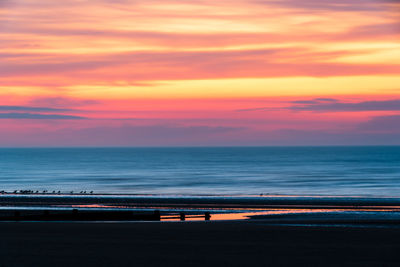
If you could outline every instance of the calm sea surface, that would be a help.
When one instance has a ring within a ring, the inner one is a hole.
[[[0,149],[0,190],[50,190],[73,191],[92,190],[96,193],[170,194],[244,194],[339,195],[374,196],[400,196],[400,147],[268,147],[248,148],[240,147],[236,148],[58,148]]]

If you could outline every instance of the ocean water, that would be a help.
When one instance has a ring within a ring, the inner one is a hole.
[[[200,195],[257,195],[262,194],[356,196],[385,196],[400,197],[400,147],[218,147],[205,148],[4,148],[0,149],[0,190],[10,191],[19,190],[80,191],[84,190],[99,193],[149,194]]]

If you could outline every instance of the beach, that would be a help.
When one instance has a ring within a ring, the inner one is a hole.
[[[223,222],[170,222],[108,223],[16,222],[0,223],[0,266],[290,266],[397,266],[399,262],[397,254],[400,248],[400,228],[354,227],[310,227],[267,225],[257,221],[227,221]]]
[[[400,248],[400,223],[399,200],[392,198],[285,196],[185,196],[90,195],[18,194],[3,194],[0,198],[1,202],[0,217],[0,266],[398,266],[397,252]],[[212,214],[210,220],[205,220],[205,212]],[[180,221],[183,213],[186,221]]]

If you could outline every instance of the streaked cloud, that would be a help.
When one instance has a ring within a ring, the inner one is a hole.
[[[87,119],[84,117],[71,115],[51,114],[31,113],[26,113],[20,112],[22,113],[0,113],[0,119],[36,119],[57,120],[72,120]]]
[[[326,11],[333,12],[331,11],[350,12],[357,12],[364,11],[373,12],[377,12],[381,11],[383,2],[380,2],[372,0],[332,0],[334,1],[326,0],[309,0],[305,1],[287,0],[278,0],[274,1],[266,0],[254,0],[258,3],[264,3],[268,5],[272,3],[278,6],[283,6],[291,8],[303,9],[307,12],[310,12],[310,10],[322,11]]]
[[[294,105],[288,108],[295,111],[304,111],[327,112],[345,112],[368,111],[400,111],[400,99],[389,100],[371,101],[352,102],[326,101],[322,101],[318,99],[307,101],[294,101]]]
[[[44,105],[54,107],[79,107],[83,106],[99,104],[101,102],[99,101],[87,99],[78,99],[63,97],[38,97],[40,98],[35,98],[30,100],[29,103],[30,105],[37,106]],[[57,110],[70,111],[73,109],[61,109],[51,108],[53,110]]]
[[[289,106],[285,105],[282,105],[278,107],[259,107],[244,109],[239,109],[235,111],[239,112],[262,111],[266,111],[283,110],[285,109],[293,111],[301,111],[324,112],[352,112],[375,111],[400,111],[400,99],[386,100],[375,100],[356,102],[350,102],[342,101],[338,99],[328,98],[314,98],[316,99],[304,100],[299,100],[291,101]]]
[[[16,106],[0,105],[0,111],[24,111],[43,112],[60,112],[71,111],[71,109],[52,108],[46,107],[25,106]]]
[[[400,115],[390,115],[388,116],[378,116],[373,118],[366,122],[360,124],[359,127],[360,130],[365,130],[371,132],[387,132],[396,133],[400,138]]]
[[[31,143],[27,137],[33,140],[35,145],[39,146],[43,145],[58,146],[62,145],[65,146],[170,146],[193,145],[218,145],[219,142],[224,140],[226,134],[238,132],[243,128],[231,127],[190,126],[147,125],[149,126],[131,126],[115,127],[111,126],[87,127],[80,129],[68,128],[64,128],[52,131],[47,131],[43,132],[36,130],[30,135],[22,132],[18,132],[13,136],[8,136],[0,131],[0,145],[15,146],[25,145]]]
[[[0,132],[1,144],[80,145],[218,145],[330,144],[393,143],[398,132],[396,127],[390,125],[397,122],[397,116],[400,111],[400,53],[399,1],[385,0],[225,0],[155,1],[124,0],[14,1],[0,1]]]
[[[292,103],[296,104],[300,104],[311,105],[325,103],[335,102],[339,101],[337,99],[329,98],[314,98],[316,99],[308,100],[300,100],[292,101]]]

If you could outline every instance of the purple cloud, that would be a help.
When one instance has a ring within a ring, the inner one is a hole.
[[[72,109],[51,108],[47,107],[42,107],[24,106],[16,106],[4,105],[0,105],[0,111],[16,111],[35,112],[61,112],[72,111]]]
[[[49,120],[47,119],[58,120],[69,120],[86,119],[85,117],[70,115],[51,114],[31,113],[0,113],[0,119],[44,119]]]
[[[154,125],[142,126],[126,125],[121,127],[109,126],[90,127],[81,129],[66,128],[53,131],[36,129],[32,132],[18,132],[11,134],[4,131],[0,131],[0,145],[15,146],[25,146],[29,145],[42,146],[174,146],[197,145],[217,145],[226,139],[226,134],[238,132],[244,128],[238,127],[229,127],[219,126],[215,127],[209,126],[184,126],[162,125]]]
[[[28,102],[30,103],[28,104],[35,105],[51,106],[62,107],[77,107],[81,106],[97,104],[101,102],[98,101],[85,99],[77,99],[62,97],[47,97],[43,98],[35,98]],[[70,109],[60,109],[63,110],[72,110]]]
[[[346,112],[369,111],[400,111],[400,99],[389,100],[373,101],[366,101],[351,103],[353,102],[340,102],[339,100],[331,98],[314,98],[316,99],[291,101],[292,106],[280,108],[261,107],[242,109],[234,110],[238,112],[255,111],[270,111],[280,109],[288,109],[294,111],[302,111],[325,112]]]
[[[276,137],[275,144],[280,145],[299,145],[301,146],[306,145],[308,146],[345,145],[400,145],[400,134],[395,132],[367,133],[359,130],[335,131],[313,130],[282,129],[274,132]],[[274,143],[270,141],[269,144]]]
[[[55,130],[43,128],[33,128],[28,131],[21,131],[9,132],[5,130],[0,131],[0,145],[5,146],[119,146],[231,146],[304,145],[400,145],[400,132],[379,132],[356,128],[351,129],[319,130],[282,129],[271,131],[260,130],[243,127],[215,126],[183,126],[167,124],[157,124],[155,125],[96,126],[85,128],[75,128],[67,127]]]
[[[361,130],[367,131],[382,132],[393,132],[400,133],[400,115],[392,115],[388,116],[379,116],[375,117],[368,121],[360,124],[358,128]],[[399,139],[400,141],[400,137],[399,135]]]
[[[347,102],[329,101],[322,101],[318,99],[307,101],[294,101],[293,103],[296,104],[287,108],[294,111],[303,111],[326,112],[332,112],[371,111],[400,111],[400,99],[389,100],[373,101],[367,101],[351,103]]]
[[[382,3],[376,0],[307,0],[303,1],[293,0],[254,0],[255,3],[270,5],[272,4],[289,8],[303,9],[309,12],[313,10],[316,11],[329,11],[350,12],[359,11],[378,12],[382,10]],[[383,1],[384,2],[388,1]]]
[[[290,103],[299,104],[318,104],[322,102],[337,102],[337,100],[336,99],[328,98],[314,98],[316,99],[308,100],[303,100],[293,101]]]

